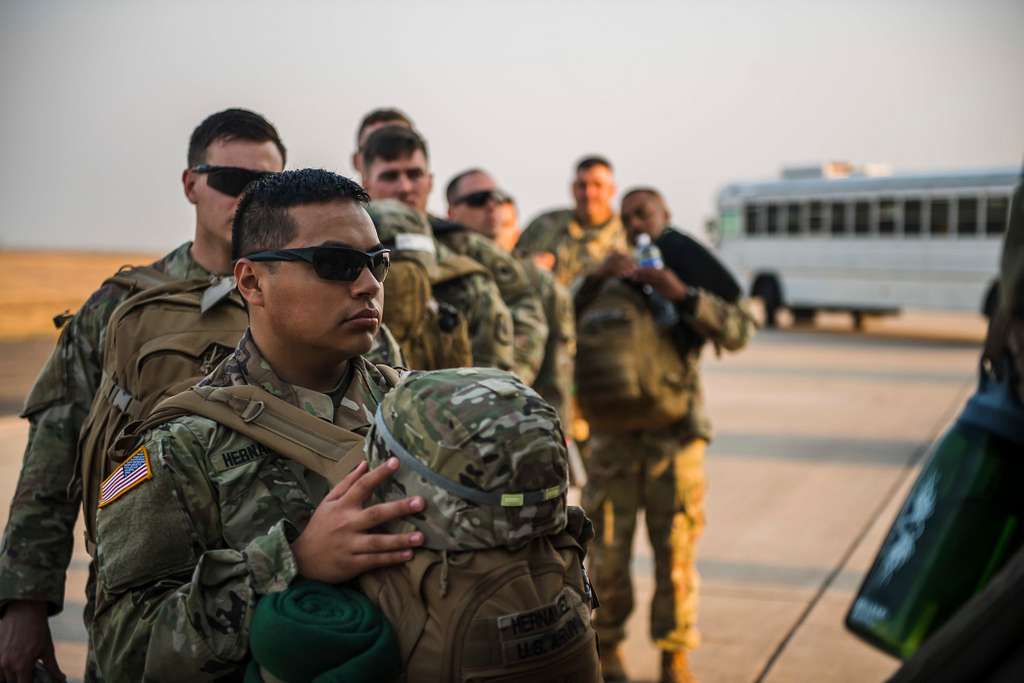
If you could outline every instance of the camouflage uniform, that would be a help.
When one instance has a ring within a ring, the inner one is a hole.
[[[593,429],[584,508],[595,524],[596,535],[591,557],[592,580],[603,604],[595,615],[595,626],[603,646],[612,649],[625,638],[624,626],[633,606],[630,560],[637,513],[643,509],[655,560],[655,590],[651,606],[650,632],[658,647],[666,652],[696,648],[700,639],[696,628],[698,575],[695,566],[696,544],[704,525],[704,452],[712,432],[703,408],[703,392],[698,371],[702,345],[692,344],[685,356],[688,365],[693,366],[690,412],[682,421],[665,428],[640,432],[610,433]],[[682,324],[714,344],[716,350],[738,350],[745,345],[754,327],[751,317],[741,304],[730,304],[709,293],[695,289],[696,297],[691,311],[681,311]],[[581,312],[586,306],[586,287],[576,300]]]
[[[73,532],[81,500],[81,478],[76,466],[78,436],[101,380],[106,325],[114,310],[130,293],[118,284],[105,284],[90,296],[82,307],[65,325],[55,348],[32,388],[21,416],[30,420],[30,430],[20,477],[13,497],[0,555],[0,611],[12,600],[37,600],[46,602],[51,616],[63,610],[65,578],[73,547]],[[204,278],[211,275],[191,257],[191,241],[180,246],[153,264],[153,268],[180,279]],[[85,621],[91,618],[93,583],[91,569],[86,591]],[[96,678],[90,665],[86,680]]]
[[[436,239],[455,253],[471,258],[484,266],[493,277],[502,297],[512,316],[514,343],[514,370],[526,384],[533,383],[543,362],[546,341],[549,330],[542,303],[521,263],[515,258],[498,247],[490,240],[457,224],[431,218],[431,223]]]
[[[596,226],[582,225],[573,209],[563,209],[548,212],[536,217],[525,229],[516,246],[516,252],[525,255],[547,252],[554,254],[556,259],[553,271],[556,280],[564,286],[571,287],[576,280],[594,269],[613,251],[627,251],[626,234],[619,216],[614,214],[606,223]]]
[[[285,590],[298,573],[290,545],[307,524],[316,506],[330,490],[326,478],[207,418],[193,415],[176,418],[148,432],[144,438],[153,477],[136,485],[98,511],[98,580],[94,636],[100,666],[121,680],[150,680],[199,681],[241,676],[248,656],[249,629],[253,608],[261,595]],[[359,356],[350,361],[350,370],[334,391],[324,394],[285,383],[277,377],[246,332],[235,351],[199,387],[256,385],[317,417],[365,435],[378,401],[389,386],[381,373]]]
[[[524,259],[522,263],[530,280],[531,287],[540,295],[548,325],[548,334],[545,340],[543,362],[532,387],[557,410],[563,425],[570,425],[572,417],[572,398],[576,335],[574,306],[571,296],[566,288],[555,280],[551,274],[537,266],[529,259]]]
[[[363,356],[367,361],[374,364],[380,364],[398,368],[406,366],[399,344],[385,324],[381,324],[378,334],[374,336],[372,348]]]

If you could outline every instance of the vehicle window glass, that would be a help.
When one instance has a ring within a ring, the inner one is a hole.
[[[822,202],[818,201],[813,201],[808,204],[808,229],[811,234],[820,234],[824,227],[824,206]]]
[[[986,204],[985,233],[989,235],[996,235],[1001,234],[1005,231],[1008,221],[1009,199],[1003,195],[998,197],[988,197]]]
[[[801,233],[802,215],[803,206],[795,203],[787,204],[787,232],[790,234],[797,234]]]
[[[891,235],[895,234],[896,228],[896,205],[894,200],[890,198],[882,198],[879,202],[878,229],[880,235]]]
[[[841,235],[845,234],[847,230],[846,221],[846,207],[845,203],[837,202],[831,205],[831,233],[834,235]]]
[[[768,207],[768,213],[767,230],[768,234],[777,234],[779,231],[779,207],[775,204],[770,204]]]
[[[855,203],[854,227],[856,235],[868,235],[870,232],[870,203],[865,201],[859,201]]]
[[[748,235],[755,235],[758,231],[758,226],[757,221],[760,206],[751,204],[746,206],[744,211],[745,229],[745,233]]]
[[[961,198],[957,200],[957,232],[961,235],[975,235],[978,231],[978,200],[975,198]]]
[[[904,202],[904,223],[903,227],[904,235],[909,236],[917,236],[921,234],[922,206],[921,200],[917,199],[909,199]]]
[[[932,235],[939,236],[944,236],[949,234],[949,220],[950,204],[949,200],[943,199],[932,199],[930,207],[930,231]]]

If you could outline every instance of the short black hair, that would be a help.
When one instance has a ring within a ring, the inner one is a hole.
[[[576,167],[576,174],[597,166],[602,166],[613,172],[614,170],[610,161],[605,157],[598,155],[590,155],[579,160]]]
[[[254,112],[238,108],[231,108],[208,116],[201,124],[194,129],[189,142],[187,161],[190,168],[205,162],[207,150],[212,143],[218,140],[230,140],[237,139],[255,142],[273,142],[282,156],[282,162],[286,162],[287,156],[286,149],[275,127],[264,117]]]
[[[384,107],[374,109],[365,115],[361,120],[357,129],[356,140],[358,146],[364,132],[367,128],[376,124],[383,123],[401,122],[411,129],[415,127],[410,117],[400,110],[392,107]]]
[[[485,170],[475,167],[463,171],[455,175],[449,182],[446,187],[446,198],[449,205],[451,205],[457,197],[457,190],[460,183],[463,179],[471,175],[478,174],[486,174]]]
[[[233,220],[232,231],[232,260],[260,251],[281,248],[295,237],[297,226],[288,209],[300,205],[322,203],[334,201],[354,201],[364,205],[369,201],[369,197],[361,186],[351,179],[322,169],[302,169],[278,173],[259,179],[247,187],[240,201]]]
[[[417,151],[421,151],[425,158],[429,160],[429,154],[426,142],[420,134],[414,130],[403,126],[391,125],[379,129],[373,132],[366,142],[362,151],[362,159],[364,172],[368,170],[374,161],[379,158],[388,161],[393,161],[413,155]]]
[[[621,198],[620,204],[633,195],[647,195],[659,201],[664,205],[666,204],[664,198],[660,192],[654,188],[649,186],[640,186],[629,189]]]

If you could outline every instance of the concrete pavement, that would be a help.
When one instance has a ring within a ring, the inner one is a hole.
[[[692,656],[696,672],[704,682],[882,681],[898,663],[862,644],[844,631],[841,620],[912,478],[922,454],[970,393],[985,324],[972,317],[910,315],[891,321],[870,321],[867,334],[852,333],[845,317],[825,317],[821,330],[762,332],[745,352],[716,359],[709,349],[705,363],[709,408],[718,435],[709,451],[708,526],[700,547],[702,647]],[[637,588],[637,609],[631,620],[627,667],[636,680],[656,680],[658,658],[647,637],[648,604],[652,590],[652,558],[642,526],[635,543],[634,578]],[[84,660],[84,634],[80,616],[87,561],[79,535],[67,585],[66,612],[50,620],[64,672],[80,677]],[[0,521],[6,521],[7,503],[14,488],[27,429],[24,421],[5,416],[0,422]]]

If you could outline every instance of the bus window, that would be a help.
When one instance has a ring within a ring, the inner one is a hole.
[[[797,234],[801,233],[802,213],[803,205],[793,203],[787,205],[787,210],[786,212],[787,218],[786,222],[787,226],[787,233],[792,234]]]
[[[854,220],[854,230],[857,235],[865,235],[870,234],[870,202],[859,201],[855,203]]]
[[[930,234],[937,236],[944,236],[949,234],[949,220],[950,204],[949,200],[943,199],[932,199],[930,207]]]
[[[986,203],[985,233],[989,235],[994,235],[1001,234],[1005,231],[1008,221],[1009,199],[1004,196],[997,197],[989,196]]]
[[[879,234],[884,235],[894,235],[896,230],[896,208],[895,201],[890,198],[881,198],[879,202],[878,227]]]
[[[810,233],[815,234],[819,234],[823,231],[825,220],[824,207],[821,201],[811,201],[808,206],[808,228]]]
[[[768,207],[767,234],[777,234],[779,231],[779,207],[775,204],[770,204]]]
[[[846,204],[839,202],[831,203],[831,233],[834,235],[842,235],[847,232],[846,215]]]
[[[961,235],[975,235],[978,231],[978,200],[975,198],[965,198],[957,199],[957,232]]]
[[[904,216],[903,231],[905,236],[917,236],[921,234],[922,222],[922,204],[921,200],[915,199],[909,199],[904,202],[904,208],[903,212]]]
[[[751,236],[757,234],[758,230],[758,221],[759,207],[756,205],[747,205],[744,210],[744,219],[745,223],[744,230],[746,235]]]

